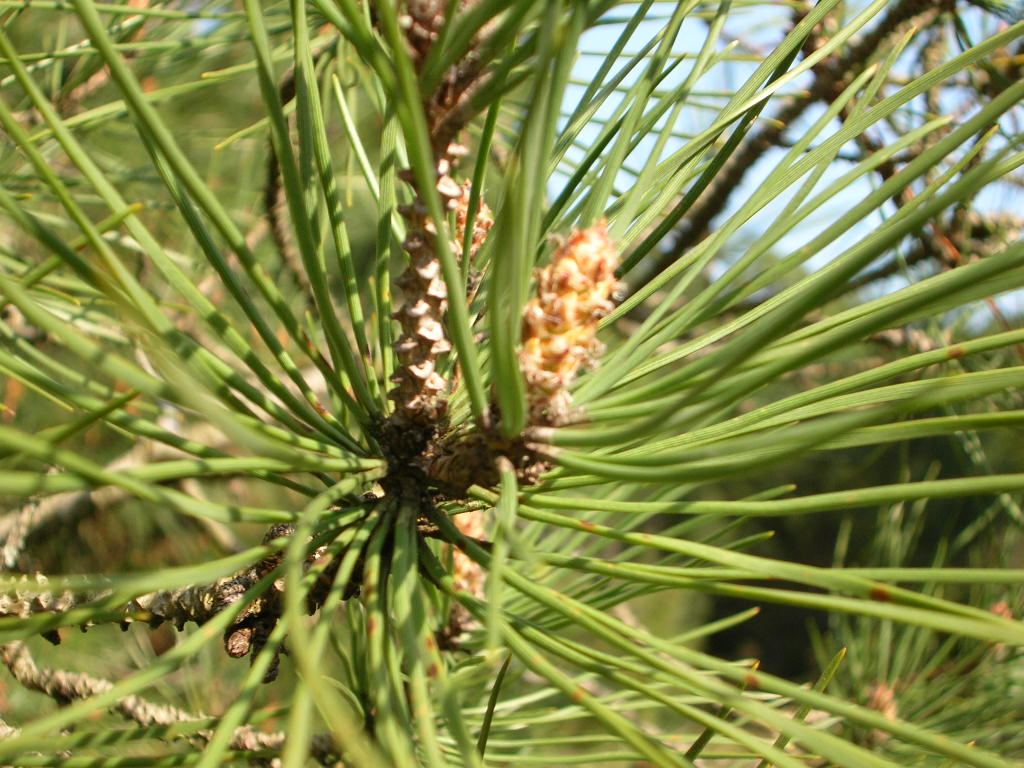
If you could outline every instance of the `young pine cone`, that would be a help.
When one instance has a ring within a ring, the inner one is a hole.
[[[596,337],[599,320],[611,312],[621,285],[614,275],[619,259],[603,220],[588,229],[574,231],[553,255],[550,265],[537,271],[537,296],[529,302],[524,312],[523,343],[520,360],[527,384],[531,424],[558,426],[568,415],[571,397],[568,390],[581,368],[593,366],[604,348]]]

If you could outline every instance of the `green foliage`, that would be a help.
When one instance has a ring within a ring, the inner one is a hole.
[[[138,3],[0,2],[0,302],[2,556],[0,654],[6,666],[0,762],[17,766],[233,765],[460,766],[509,765],[1012,766],[1024,758],[1019,728],[1024,677],[1019,444],[1024,256],[1019,221],[1024,24],[1010,3],[788,3],[442,2]],[[801,617],[773,630],[797,649],[797,673],[729,651],[720,639],[736,631],[755,649],[759,608]],[[583,244],[607,274],[562,284],[549,276]],[[540,388],[526,360],[542,353],[562,367]],[[614,311],[604,309],[617,279],[625,284]]]

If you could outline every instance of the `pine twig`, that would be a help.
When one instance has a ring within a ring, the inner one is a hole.
[[[12,642],[0,647],[0,658],[17,681],[25,688],[43,693],[63,705],[107,692],[115,686],[112,682],[86,673],[40,668],[24,643]],[[210,719],[211,715],[189,712],[171,705],[153,703],[139,696],[129,695],[116,702],[109,710],[142,726],[163,725]],[[284,732],[264,733],[248,725],[237,728],[230,743],[230,749],[252,752],[280,752],[288,736]],[[337,765],[338,754],[331,738],[324,734],[317,734],[311,742],[311,754],[321,765]],[[0,739],[12,736],[16,731],[0,721]],[[203,730],[191,737],[205,743],[211,738],[212,732]]]

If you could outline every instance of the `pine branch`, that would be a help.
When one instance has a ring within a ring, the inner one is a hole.
[[[39,667],[23,642],[13,642],[0,647],[0,658],[17,681],[24,687],[47,695],[61,706],[107,692],[115,686],[111,681],[84,673]],[[170,705],[153,703],[139,696],[129,695],[116,702],[109,710],[142,726],[165,725],[211,719],[210,715],[199,712],[193,713]],[[265,733],[249,725],[236,728],[230,744],[231,749],[249,752],[280,752],[287,739],[285,732]],[[338,755],[332,739],[327,734],[317,734],[311,741],[311,755],[321,765],[337,765]],[[186,738],[203,743],[211,738],[213,732],[204,730]],[[16,731],[0,721],[0,739],[12,737]]]
[[[253,659],[265,645],[282,614],[285,580],[275,577],[283,559],[281,552],[277,551],[250,566],[210,584],[193,585],[148,593],[135,598],[101,618],[94,616],[81,625],[84,630],[101,622],[122,624],[122,628],[133,622],[144,622],[153,627],[169,622],[180,632],[189,621],[201,625],[241,600],[249,601],[225,631],[223,643],[226,653],[233,658],[240,658],[250,654]],[[43,574],[32,577],[23,574],[13,594],[0,594],[0,616],[28,617],[40,614],[61,614],[107,599],[114,593],[110,590],[88,593],[76,593],[69,589],[58,593],[48,589],[48,580]],[[320,544],[306,556],[305,567],[318,577],[306,599],[308,613],[312,614],[320,607],[337,572],[339,561],[330,555],[327,545]],[[281,524],[270,527],[264,538],[264,545],[288,537],[294,532],[294,525]],[[275,578],[269,588],[253,600],[249,597],[251,590],[267,578]],[[264,678],[265,683],[276,679],[279,659],[276,655]],[[55,644],[61,642],[57,630],[46,630],[42,635]],[[358,593],[359,583],[354,582],[345,587],[344,599]]]

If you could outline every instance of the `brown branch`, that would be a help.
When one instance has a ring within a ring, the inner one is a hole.
[[[891,5],[884,18],[862,39],[839,56],[824,60],[812,69],[814,79],[805,95],[784,100],[772,119],[764,121],[752,131],[688,211],[669,250],[658,262],[655,271],[661,272],[677,260],[680,256],[706,237],[712,220],[724,210],[731,196],[739,187],[751,167],[771,148],[782,144],[784,132],[815,102],[834,100],[874,56],[883,43],[912,21],[935,17],[951,4],[946,0],[937,4],[932,0],[899,0]]]
[[[870,285],[898,274],[907,268],[923,262],[934,260],[941,258],[941,254],[933,240],[922,234],[911,252],[902,257],[897,256],[875,268],[863,273],[847,284],[844,292],[854,292]]]
[[[108,621],[122,623],[143,621],[156,626],[168,621],[180,631],[189,620],[201,625],[240,597],[245,590],[256,583],[247,570],[207,585],[195,585],[169,590],[160,590],[142,595],[123,605]],[[20,575],[18,582],[19,586],[7,594],[0,594],[0,615],[24,618],[40,614],[63,614],[106,598],[113,593],[109,590],[78,592],[71,590],[55,591],[44,574]],[[52,631],[45,635],[54,643],[60,642],[56,632]],[[96,622],[91,620],[86,626],[93,626]]]
[[[902,258],[894,258],[874,269],[863,273],[848,284],[844,292],[856,291],[876,282],[900,273],[904,268],[930,260],[949,266],[955,266],[962,254],[984,255],[994,252],[1019,239],[1024,228],[1024,219],[1015,216],[983,215],[958,208],[953,214],[968,217],[962,227],[944,227],[940,233],[921,233],[913,250]]]
[[[131,494],[119,487],[107,486],[93,490],[71,491],[31,500],[0,517],[0,540],[3,544],[2,555],[4,568],[9,570],[16,566],[29,537],[53,524],[89,514],[95,510],[109,507],[131,498]],[[104,467],[109,471],[118,472],[160,461],[191,457],[188,453],[170,445],[149,440],[140,440],[128,451]],[[224,444],[226,437],[209,426],[199,425],[192,429],[186,438],[215,447]]]
[[[155,627],[167,622],[181,631],[189,620],[200,625],[242,600],[248,601],[224,632],[223,642],[226,653],[233,658],[240,658],[250,654],[253,661],[266,644],[282,614],[286,580],[277,578],[255,598],[248,598],[252,590],[274,574],[283,562],[283,553],[278,550],[248,567],[213,583],[152,592],[130,600],[106,616],[104,620],[123,624],[140,621]],[[46,576],[39,574],[33,577],[22,575],[19,587],[8,594],[0,594],[0,615],[24,618],[41,613],[62,614],[80,606],[107,598],[112,594],[110,590],[87,594],[77,594],[69,589],[58,593],[50,588]],[[339,553],[320,543],[308,553],[304,562],[305,570],[316,574],[316,580],[305,596],[307,613],[312,614],[319,610],[336,577],[340,562]],[[264,545],[292,535],[294,525],[279,524],[271,527],[264,536]],[[277,676],[279,656],[277,652],[264,677],[264,682],[272,682]],[[360,584],[357,576],[344,589],[343,600],[358,594]],[[42,635],[55,644],[61,641],[56,629],[48,629]],[[91,617],[82,626],[92,626],[97,622]]]
[[[19,641],[0,646],[0,658],[17,681],[25,688],[43,693],[63,705],[108,692],[114,687],[113,682],[84,673],[40,668],[25,645]],[[142,726],[165,725],[211,719],[209,714],[191,713],[171,705],[157,704],[135,695],[129,695],[119,700],[108,709]],[[229,746],[235,750],[255,752],[280,752],[288,736],[284,732],[264,733],[251,726],[243,726],[236,729]],[[313,737],[311,744],[311,755],[322,765],[337,765],[338,753],[331,738],[323,733]],[[213,731],[203,730],[191,737],[205,743],[212,737]],[[0,738],[9,737],[14,730],[2,723],[0,727]]]

